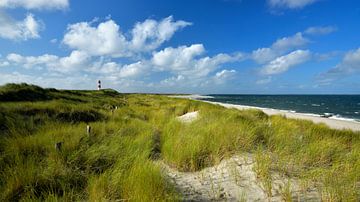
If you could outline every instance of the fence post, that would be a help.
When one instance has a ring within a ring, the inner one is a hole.
[[[55,143],[55,149],[60,152],[62,149],[63,142],[59,142]]]
[[[87,125],[86,130],[88,136],[90,136],[91,132],[91,126]]]

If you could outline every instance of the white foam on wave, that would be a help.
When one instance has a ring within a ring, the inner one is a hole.
[[[350,118],[346,118],[341,116],[337,114],[338,115],[335,115],[331,117],[328,118],[330,119],[341,120],[345,121],[358,122],[360,122],[358,120]]]
[[[347,118],[343,117],[338,114],[330,113],[331,112],[319,114],[311,113],[307,113],[297,112],[294,110],[288,110],[272,108],[259,107],[255,106],[244,105],[236,104],[232,104],[225,102],[219,102],[222,103],[235,106],[239,106],[243,108],[244,109],[255,109],[264,110],[279,111],[285,113],[292,113],[307,116],[317,117],[321,117],[324,115],[331,115],[331,116],[327,118],[332,119],[346,121],[359,123],[360,121],[359,119]],[[359,114],[360,112],[355,112],[355,114]]]
[[[320,114],[308,113],[296,113],[299,114],[307,116],[320,117],[322,116]]]
[[[168,97],[176,98],[180,98],[193,99],[210,99],[214,98],[214,97],[206,95],[203,95],[194,94],[190,95],[172,95]]]

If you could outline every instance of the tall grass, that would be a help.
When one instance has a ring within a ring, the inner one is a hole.
[[[157,161],[163,161],[182,171],[195,171],[217,164],[223,159],[235,154],[245,152],[255,153],[255,171],[271,196],[271,172],[276,171],[288,176],[300,178],[305,184],[315,184],[321,192],[324,201],[358,201],[360,197],[360,132],[333,130],[325,126],[306,121],[289,119],[279,116],[268,116],[259,110],[235,110],[200,102],[155,95],[124,95],[111,90],[97,91],[63,91],[24,85],[8,85],[0,89],[0,97],[8,95],[10,91],[12,96],[0,99],[5,101],[0,103],[0,200],[5,201],[33,200],[98,201],[108,200],[145,201],[174,201],[182,199],[159,167]],[[35,100],[21,99],[22,88],[28,89],[27,93],[43,92],[47,99]],[[179,122],[176,117],[192,111],[199,111],[198,119],[190,123]],[[54,144],[63,141],[62,150],[56,150]],[[91,125],[91,133],[87,134],[86,125]]]

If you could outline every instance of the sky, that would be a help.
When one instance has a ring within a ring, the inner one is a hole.
[[[25,82],[45,87],[65,89],[97,89],[97,80],[101,80],[103,88],[112,88],[122,92],[167,93],[229,94],[360,94],[360,2],[356,0],[188,0],[90,0],[0,0],[0,84]]]

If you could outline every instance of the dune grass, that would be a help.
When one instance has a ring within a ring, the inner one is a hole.
[[[216,164],[223,159],[242,152],[253,153],[256,161],[255,171],[271,196],[271,171],[277,171],[284,175],[299,178],[304,182],[304,190],[308,184],[315,184],[321,192],[324,201],[358,201],[360,197],[360,132],[333,130],[321,124],[314,124],[308,121],[287,119],[280,116],[268,116],[259,110],[243,110],[228,109],[206,103],[155,95],[124,95],[111,90],[95,91],[68,91],[40,88],[23,84],[21,85],[9,85],[0,88],[0,97],[12,95],[1,99],[0,106],[0,200],[5,201],[34,200],[96,201],[109,200],[144,201],[176,201],[182,198],[162,172],[157,161],[163,161],[182,171],[197,171]],[[192,111],[199,111],[198,119],[190,123],[179,122],[176,117]],[[23,96],[24,88],[27,93],[44,93],[44,99]],[[62,150],[56,150],[54,145],[58,142],[63,142]],[[86,125],[91,125],[91,133],[87,134]]]

